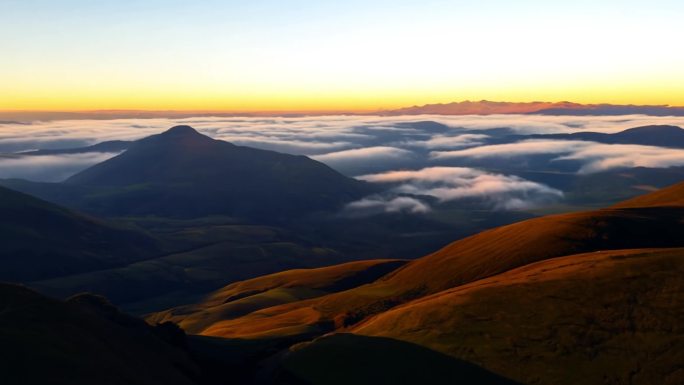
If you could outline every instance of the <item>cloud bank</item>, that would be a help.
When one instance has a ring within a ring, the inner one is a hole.
[[[542,184],[526,180],[519,177],[490,173],[475,169],[460,167],[431,167],[418,170],[406,171],[395,171],[361,176],[360,179],[375,183],[393,184],[390,190],[395,194],[378,195],[353,202],[347,206],[347,210],[354,212],[366,209],[371,211],[425,213],[431,208],[426,201],[418,197],[429,196],[441,203],[467,199],[474,199],[496,210],[517,210],[533,208],[539,205],[556,201],[563,197],[563,192]]]
[[[473,159],[522,157],[541,154],[560,155],[552,160],[575,160],[584,164],[578,171],[581,174],[595,173],[614,169],[640,167],[663,168],[675,166],[684,166],[684,150],[640,145],[612,144],[603,144],[594,142],[582,141],[547,140],[528,140],[514,143],[484,146],[454,151],[435,151],[430,154],[433,159],[469,158]]]
[[[532,115],[446,116],[429,115],[411,116],[331,116],[271,117],[201,117],[178,119],[131,119],[36,121],[25,124],[14,122],[0,122],[0,154],[17,153],[30,150],[80,147],[110,140],[133,140],[161,132],[174,125],[187,124],[212,137],[242,145],[294,154],[311,156],[350,176],[378,174],[399,169],[425,169],[440,164],[452,166],[472,166],[464,160],[530,156],[537,154],[552,154],[558,160],[580,161],[582,165],[578,172],[589,173],[625,167],[665,167],[683,165],[681,151],[644,146],[610,145],[577,141],[529,141],[500,145],[485,145],[487,140],[503,132],[523,134],[566,133],[585,131],[612,133],[639,126],[658,124],[684,125],[684,117],[654,117],[639,115],[615,116],[554,116]],[[38,159],[21,159],[17,155],[0,157],[0,178],[14,177],[43,181],[53,181],[79,171],[112,155],[90,154],[80,157],[60,156]]]
[[[11,178],[19,178],[37,181],[52,182],[60,182],[86,168],[106,160],[118,154],[113,153],[86,153],[82,154],[33,156],[0,157],[0,179]]]

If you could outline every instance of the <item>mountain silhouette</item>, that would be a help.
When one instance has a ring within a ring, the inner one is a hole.
[[[209,215],[223,215],[268,221],[284,220],[321,211],[340,209],[345,204],[374,191],[369,184],[346,177],[327,166],[310,158],[239,146],[202,135],[189,126],[176,126],[165,132],[136,141],[123,153],[87,169],[69,178],[59,187],[44,188],[36,185],[31,191],[38,190],[38,195],[99,215],[112,216],[134,216],[151,215],[163,217],[199,217]],[[59,200],[68,195],[64,201]]]

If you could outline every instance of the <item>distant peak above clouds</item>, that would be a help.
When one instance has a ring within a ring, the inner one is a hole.
[[[657,116],[684,116],[684,107],[676,107],[665,105],[626,105],[604,104],[582,104],[564,101],[560,102],[497,102],[485,100],[472,101],[432,104],[402,108],[383,112],[383,115],[420,115],[424,114],[441,115],[487,115],[510,114],[574,115],[605,116],[639,114]]]

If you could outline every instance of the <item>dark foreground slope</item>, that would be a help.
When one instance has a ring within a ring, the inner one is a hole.
[[[165,333],[162,327],[153,328],[138,320],[121,314],[97,297],[81,296],[65,302],[50,299],[20,286],[0,284],[0,345],[2,349],[2,358],[0,362],[0,383],[11,385],[19,384],[26,385],[53,384],[76,385],[81,384],[138,385],[171,384],[184,385],[197,384],[201,379],[200,371],[181,346],[174,346],[174,341],[182,340],[182,334]]]
[[[104,221],[92,218],[18,192],[0,187],[0,231],[2,238],[0,245],[0,280],[15,281],[23,281],[36,280],[118,266],[140,260],[160,253],[158,242],[153,238],[141,232],[112,225]]]
[[[367,385],[396,385],[405,384],[448,385],[467,385],[471,384],[494,385],[511,385],[516,383],[470,363],[453,358],[422,346],[394,339],[347,334],[337,334],[316,339],[315,341],[294,346],[283,358],[276,382],[297,381],[304,384],[319,385],[344,385],[348,384]]]

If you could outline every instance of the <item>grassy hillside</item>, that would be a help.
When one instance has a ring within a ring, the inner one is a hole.
[[[306,268],[340,263],[347,260],[332,250],[318,247],[297,239],[283,238],[284,235],[253,227],[245,229],[239,225],[223,231],[223,236],[235,235],[238,239],[231,241],[223,241],[120,267],[32,282],[32,286],[44,292],[59,296],[66,296],[76,293],[86,291],[104,295],[126,310],[136,313],[145,313],[200,300],[206,294],[230,283],[294,268]]]
[[[261,309],[321,296],[369,283],[407,262],[398,260],[374,260],[355,262],[314,269],[300,269],[281,272],[231,284],[211,294],[204,300],[196,304],[174,308],[166,311],[150,315],[146,320],[153,323],[171,321],[179,325],[188,333],[199,334],[206,328],[221,320],[237,318]]]
[[[613,209],[551,216],[529,220],[487,231],[453,243],[432,254],[409,263],[371,284],[313,299],[262,309],[236,319],[223,320],[204,330],[202,334],[228,337],[259,338],[263,336],[322,333],[350,326],[370,316],[415,299],[472,282],[538,261],[590,251],[633,248],[672,247],[684,246],[684,209],[672,208],[647,208],[643,209]]]
[[[684,380],[681,364],[684,360],[684,248],[608,251],[562,257],[536,263],[413,301],[378,315],[354,329],[354,333],[398,339],[431,348],[454,357],[478,364],[495,372],[528,384],[681,384]]]
[[[160,244],[156,239],[140,231],[111,224],[5,188],[0,188],[0,231],[2,238],[0,245],[0,280],[23,282],[119,266],[161,254]]]
[[[619,208],[640,207],[684,207],[684,182],[681,182],[666,188],[622,202],[614,206]]]

